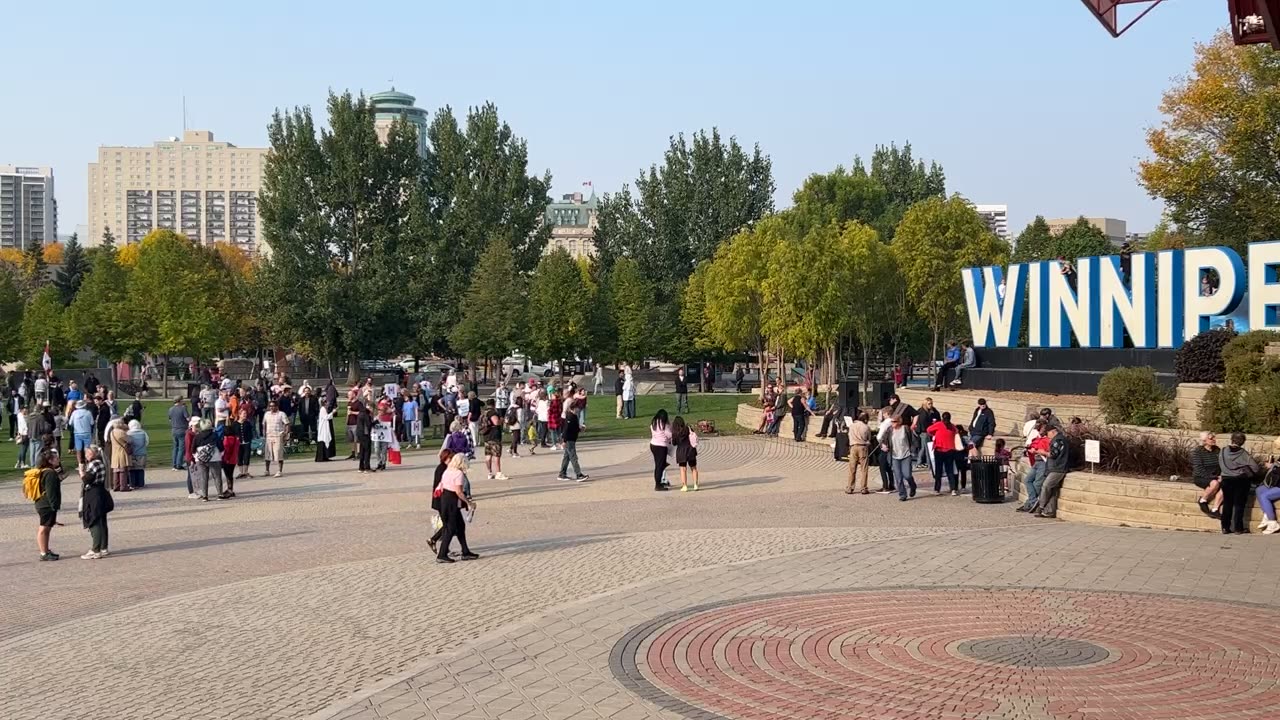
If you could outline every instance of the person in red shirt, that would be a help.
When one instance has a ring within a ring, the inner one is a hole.
[[[942,494],[941,485],[942,473],[946,472],[951,493],[954,497],[958,495],[958,482],[956,464],[956,458],[964,449],[956,447],[957,427],[951,423],[951,416],[950,412],[943,412],[939,420],[928,426],[925,431],[931,438],[933,443],[934,463],[935,494]]]
[[[562,425],[564,407],[560,389],[557,388],[552,394],[549,403],[548,424],[553,444],[557,449],[561,449],[561,444],[560,429]]]
[[[1036,436],[1026,448],[1026,454],[1030,469],[1025,476],[1024,483],[1027,493],[1026,502],[1014,509],[1018,512],[1030,512],[1035,506],[1046,476],[1047,460],[1049,453],[1050,439],[1047,435],[1049,425],[1044,422],[1037,422],[1035,426]]]

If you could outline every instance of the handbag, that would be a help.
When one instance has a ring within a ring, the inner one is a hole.
[[[392,465],[400,465],[402,460],[400,449],[393,448],[388,450],[388,462]]]

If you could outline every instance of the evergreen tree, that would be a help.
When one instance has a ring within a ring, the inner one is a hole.
[[[594,302],[594,294],[585,282],[582,270],[576,261],[562,248],[558,248],[543,257],[534,272],[530,284],[526,331],[530,346],[529,351],[536,358],[546,360],[562,360],[588,356],[592,348],[592,306]]]
[[[511,248],[503,238],[492,240],[481,256],[462,304],[462,318],[454,328],[451,336],[452,346],[467,357],[502,360],[516,347],[521,327],[521,309],[524,305],[521,278],[516,272]]]
[[[654,351],[654,331],[657,319],[654,301],[654,289],[652,283],[637,261],[624,257],[616,262],[608,277],[613,323],[616,329],[617,353],[618,359],[629,362],[639,362]]]
[[[17,286],[12,275],[8,270],[0,269],[0,363],[11,362],[18,359],[21,346],[20,333],[24,311],[24,306]]]
[[[72,234],[64,249],[62,266],[57,273],[54,282],[59,292],[64,307],[70,305],[79,289],[85,276],[91,268],[89,259],[79,242],[77,234]]]

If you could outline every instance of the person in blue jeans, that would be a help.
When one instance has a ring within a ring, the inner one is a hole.
[[[180,397],[175,398],[173,406],[168,410],[168,419],[173,441],[172,454],[172,468],[176,470],[185,469],[185,439],[191,417],[186,408],[184,398]]]
[[[1047,460],[1049,452],[1049,439],[1047,435],[1048,424],[1043,422],[1037,422],[1035,428],[1037,435],[1027,446],[1027,458],[1031,466],[1024,479],[1024,483],[1026,490],[1026,499],[1023,504],[1014,509],[1018,512],[1029,512],[1035,507],[1046,476]]]
[[[93,437],[94,415],[87,408],[87,403],[82,399],[75,402],[75,407],[68,421],[73,437],[73,446],[77,459],[77,467],[83,466],[85,462],[85,452],[92,443]]]
[[[1256,497],[1264,515],[1264,520],[1261,526],[1264,534],[1274,534],[1280,531],[1280,524],[1277,520],[1275,505],[1275,501],[1280,498],[1280,466],[1272,462],[1267,462],[1268,469],[1261,484],[1256,489]]]
[[[909,427],[905,427],[901,415],[892,418],[886,442],[882,446],[883,451],[889,453],[896,488],[900,497],[900,501],[905,501],[910,497],[914,497],[917,491],[917,487],[913,477],[913,454],[915,438]]]

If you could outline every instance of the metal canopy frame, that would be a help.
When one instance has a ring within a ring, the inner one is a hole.
[[[1158,5],[1162,4],[1166,0],[1082,0],[1083,4],[1088,8],[1113,38],[1118,38]],[[1122,27],[1118,27],[1118,15],[1117,8],[1122,5],[1146,5],[1135,17]]]

